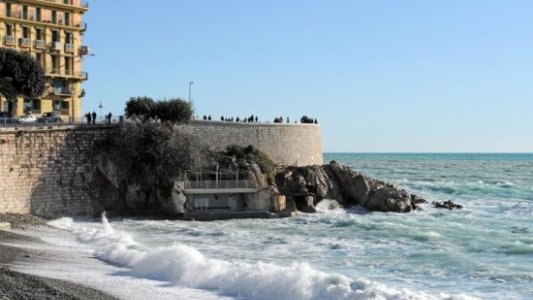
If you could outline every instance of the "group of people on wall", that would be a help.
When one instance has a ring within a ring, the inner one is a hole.
[[[220,121],[225,122],[233,122],[252,123],[258,123],[259,121],[257,116],[252,115],[249,117],[245,117],[241,118],[239,117],[233,118],[235,117],[230,117],[230,118],[222,116],[220,117]],[[204,121],[212,121],[212,119],[211,115],[204,115],[203,118]]]
[[[242,118],[238,117],[234,118],[235,117],[224,117],[223,114],[220,118],[221,123],[222,122],[228,122],[251,123],[259,123],[259,118],[255,115],[251,115],[250,117],[246,117]],[[318,122],[316,118],[311,118],[305,115],[300,119],[300,123],[305,124],[318,124]],[[274,118],[273,123],[285,123],[290,124],[290,119],[291,118],[287,117],[285,119],[282,117],[278,117]],[[212,115],[204,115],[203,118],[204,121],[211,121],[213,120],[211,116]],[[297,122],[295,119],[294,123],[297,124]]]
[[[96,124],[96,119],[97,115],[95,111],[91,112],[93,113],[87,112],[85,115],[86,120],[88,125],[95,124]],[[112,113],[110,112],[106,115],[105,116],[105,123],[109,125],[110,124],[111,124],[112,117]]]

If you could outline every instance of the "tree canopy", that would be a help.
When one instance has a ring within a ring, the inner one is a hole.
[[[133,97],[126,103],[125,112],[126,118],[131,118],[140,120],[143,122],[150,120],[158,120],[162,122],[175,122],[182,123],[191,120],[193,112],[192,104],[179,98],[175,99],[154,101],[151,97]]]
[[[17,95],[22,95],[26,97],[33,98],[41,96],[44,91],[44,84],[45,82],[43,70],[39,62],[35,60],[30,56],[14,50],[2,48],[0,51],[0,94],[4,96],[8,101],[16,101]]]

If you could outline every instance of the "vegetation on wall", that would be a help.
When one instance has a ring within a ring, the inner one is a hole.
[[[153,121],[159,121],[163,123],[167,122],[176,123],[184,123],[191,120],[193,113],[193,108],[192,103],[186,101],[178,98],[174,99],[154,101],[151,97],[133,97],[126,103],[125,112],[126,118],[138,120],[142,122]]]
[[[0,48],[0,94],[5,97],[8,101],[12,102],[16,101],[18,95],[22,95],[26,97],[33,98],[38,97],[44,93],[44,73],[40,63],[35,60],[30,56],[10,49]]]
[[[199,168],[209,162],[208,151],[191,135],[183,132],[174,127],[152,122],[147,123],[127,122],[121,126],[118,134],[102,143],[99,148],[102,154],[109,158],[119,170],[121,179],[124,186],[133,182],[138,184],[149,191],[157,189],[170,192],[174,179],[190,169]]]
[[[257,164],[261,170],[262,173],[266,175],[269,180],[272,180],[274,175],[275,169],[275,165],[273,161],[265,153],[251,145],[246,147],[242,147],[237,145],[231,145],[226,148],[226,151],[219,152],[218,163],[222,165],[226,165],[234,161],[238,164],[241,165],[253,163]]]

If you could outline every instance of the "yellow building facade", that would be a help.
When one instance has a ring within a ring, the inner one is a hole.
[[[82,60],[88,53],[88,48],[82,44],[82,37],[87,28],[82,15],[88,11],[88,3],[80,0],[0,0],[0,47],[5,48],[11,48],[30,55],[40,62],[45,72],[45,91],[41,97],[36,99],[21,98],[15,103],[8,102],[4,98],[0,98],[0,111],[17,117],[31,111],[35,116],[50,112],[57,112],[65,122],[81,122],[81,101],[85,93],[82,87],[82,82],[88,79],[88,74],[82,70]]]

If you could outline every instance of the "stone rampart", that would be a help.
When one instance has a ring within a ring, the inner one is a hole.
[[[33,127],[0,130],[0,213],[29,213],[46,217],[98,214],[102,209],[100,204],[117,195],[109,195],[104,187],[99,184],[98,179],[94,174],[93,151],[95,144],[117,132],[117,126],[64,126],[43,128]],[[220,150],[231,144],[246,146],[252,144],[267,153],[276,163],[290,165],[310,165],[323,163],[319,125],[257,124],[248,124],[217,122],[205,122],[197,121],[187,125],[182,125],[184,129],[194,134],[210,147]]]
[[[275,163],[279,164],[300,166],[311,165],[323,165],[323,160],[320,129],[320,125],[310,124],[289,124],[247,123],[203,121],[196,121],[184,126],[190,132],[198,137],[210,147],[214,149],[222,150],[229,145],[235,144],[243,146],[252,145],[260,149],[268,155]]]

